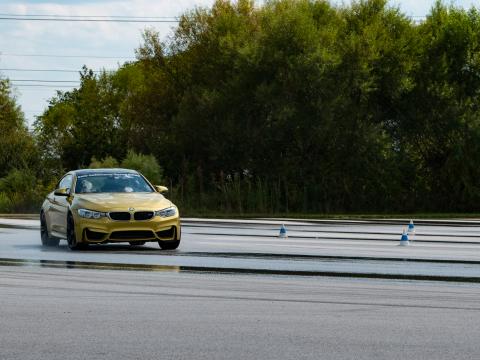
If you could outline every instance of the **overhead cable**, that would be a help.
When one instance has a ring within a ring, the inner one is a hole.
[[[65,17],[72,18],[118,18],[139,19],[174,19],[178,20],[179,18],[175,16],[141,16],[119,15],[82,15],[48,14],[20,14],[4,13],[0,13],[0,16],[11,17],[51,17],[53,18],[58,17],[67,18]]]
[[[0,71],[5,71],[26,72],[56,72],[73,73],[77,73],[81,72],[81,70],[77,70],[59,69],[40,69],[10,68],[0,68]],[[90,70],[95,73],[107,72],[116,71],[114,70],[110,70],[107,69],[103,70]]]
[[[77,83],[80,81],[76,80],[71,80],[73,81],[65,80],[52,80],[34,79],[10,79],[11,82],[44,82],[49,83],[47,82],[60,83]]]
[[[135,19],[105,19],[83,18],[67,18],[69,17],[61,18],[46,18],[48,17],[43,18],[39,17],[33,18],[34,17],[29,18],[15,17],[7,17],[1,16],[0,20],[9,21],[43,21],[66,22],[104,22],[127,23],[176,23],[180,21],[176,19],[151,20],[143,19],[145,20]]]
[[[87,55],[71,55],[49,54],[33,54],[25,53],[27,54],[11,53],[1,53],[0,51],[0,57],[8,56],[15,57],[42,57],[65,58],[80,58],[113,59],[128,59],[132,60],[136,59],[135,57],[119,56],[109,56]]]
[[[71,88],[75,86],[71,85],[73,86],[57,85],[53,85],[35,84],[22,84],[16,85],[14,84],[15,87],[39,87],[56,88]]]

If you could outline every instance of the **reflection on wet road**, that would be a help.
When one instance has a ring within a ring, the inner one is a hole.
[[[183,221],[182,244],[177,251],[161,251],[156,243],[148,243],[144,246],[131,246],[127,244],[111,244],[90,246],[88,250],[75,252],[69,251],[63,240],[58,248],[41,248],[37,221],[13,220],[0,220],[0,265],[7,265],[13,262],[58,267],[64,264],[80,267],[153,270],[233,272],[314,276],[327,275],[460,281],[480,281],[480,224],[470,223],[466,225],[453,223],[417,225],[415,236],[410,247],[398,247],[402,225],[366,222],[348,223],[287,221],[288,238],[278,238],[279,222],[271,221],[205,221],[192,219]]]

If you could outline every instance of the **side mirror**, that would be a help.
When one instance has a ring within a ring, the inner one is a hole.
[[[59,196],[65,196],[65,197],[70,195],[70,189],[66,188],[59,188],[54,191],[54,195]]]
[[[154,187],[156,191],[160,193],[164,193],[168,192],[168,188],[164,186],[155,185]]]

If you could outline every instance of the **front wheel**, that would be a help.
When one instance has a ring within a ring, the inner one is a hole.
[[[72,250],[77,250],[85,248],[89,245],[87,244],[83,244],[78,242],[76,237],[75,226],[73,217],[69,212],[67,220],[67,239],[68,247]]]
[[[171,240],[169,241],[159,241],[158,243],[161,249],[164,250],[172,250],[177,249],[180,243],[180,240]]]
[[[54,247],[58,246],[59,244],[59,239],[57,238],[50,237],[47,226],[44,212],[42,211],[40,215],[40,225],[41,241],[43,246]]]
[[[178,231],[175,227],[174,229],[174,240],[158,241],[159,247],[163,250],[172,250],[177,249],[180,244],[180,234],[179,236]]]

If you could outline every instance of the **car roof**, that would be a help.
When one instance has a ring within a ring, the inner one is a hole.
[[[117,173],[134,174],[139,174],[136,170],[120,168],[101,168],[99,169],[84,169],[74,170],[69,173],[71,173],[78,176],[79,175],[103,174]]]

